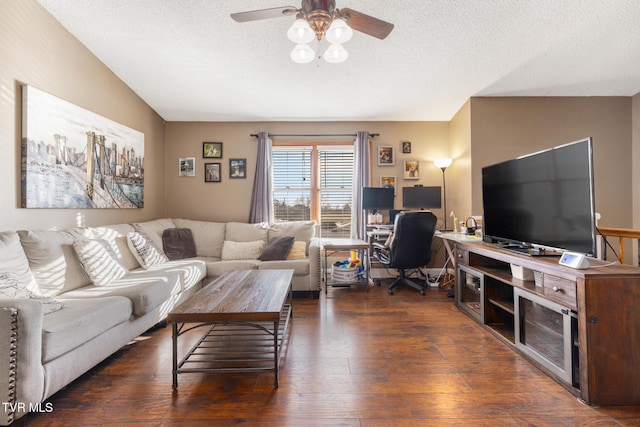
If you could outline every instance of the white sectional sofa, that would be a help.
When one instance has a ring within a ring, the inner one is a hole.
[[[314,237],[315,222],[273,224],[220,223],[179,219],[159,219],[135,224],[120,224],[93,228],[81,227],[56,231],[22,231],[0,233],[0,403],[0,425],[9,425],[87,371],[142,333],[162,321],[173,307],[195,293],[207,280],[229,270],[274,268],[294,269],[293,290],[308,292],[318,297],[320,289],[320,257],[318,240]],[[176,242],[196,254],[190,258],[167,260],[162,250],[164,244],[177,244],[162,238],[187,229],[193,240]],[[287,259],[260,261],[257,254],[278,236],[296,244]],[[142,237],[151,255],[134,249],[135,237]]]

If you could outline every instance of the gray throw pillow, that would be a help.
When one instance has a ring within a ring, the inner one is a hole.
[[[286,259],[295,241],[295,237],[291,236],[287,236],[283,237],[278,237],[271,239],[269,243],[265,248],[262,253],[258,258],[259,260],[263,261],[282,260]]]
[[[170,228],[164,230],[162,235],[163,247],[164,252],[170,260],[175,260],[196,257],[196,247],[191,229],[187,228]]]

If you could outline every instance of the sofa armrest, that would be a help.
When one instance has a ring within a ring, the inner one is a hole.
[[[0,425],[7,425],[24,415],[32,405],[41,402],[44,396],[44,370],[41,362],[42,358],[42,344],[43,312],[42,305],[37,301],[26,299],[0,299],[0,403]]]
[[[309,289],[312,291],[321,291],[321,268],[320,245],[320,238],[312,238],[309,244],[309,260],[310,264],[309,267],[310,271],[309,275],[310,285]]]

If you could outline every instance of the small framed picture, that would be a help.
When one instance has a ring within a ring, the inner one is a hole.
[[[411,152],[411,142],[407,141],[402,141],[401,143],[402,149],[402,153],[405,154],[410,154]]]
[[[385,188],[390,188],[394,189],[394,193],[395,195],[396,181],[396,176],[380,176],[380,187]]]
[[[221,182],[221,163],[205,163],[204,168],[205,169],[204,182]]]
[[[395,163],[394,154],[394,150],[392,146],[378,146],[378,166],[394,165]]]
[[[179,160],[179,176],[186,177],[195,177],[195,157],[180,157]]]
[[[404,173],[404,179],[420,179],[420,162],[417,160],[404,160],[404,165],[403,169]]]
[[[203,142],[203,158],[222,158],[222,142]]]
[[[246,159],[229,159],[229,178],[234,179],[246,179]]]

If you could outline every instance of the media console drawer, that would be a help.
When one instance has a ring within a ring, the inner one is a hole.
[[[556,276],[544,273],[543,276],[543,292],[546,297],[562,304],[577,308],[576,295],[576,282],[558,277]]]

